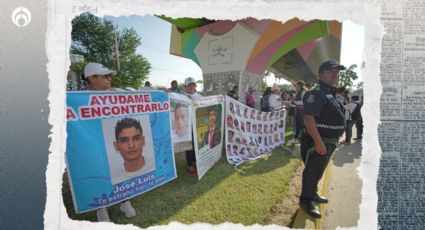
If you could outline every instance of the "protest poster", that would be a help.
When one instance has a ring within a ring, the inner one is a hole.
[[[172,138],[173,143],[175,152],[180,152],[193,149],[192,144],[192,134],[191,136],[192,131],[191,127],[192,123],[192,113],[190,112],[193,108],[191,99],[184,95],[175,93],[169,93],[171,109]]]
[[[168,95],[162,91],[130,92],[121,91],[111,92],[90,92],[67,92],[67,133],[66,156],[67,169],[75,211],[79,213],[112,205],[149,191],[175,178],[176,174],[175,163],[171,139],[170,108]]]
[[[249,107],[230,97],[226,96],[226,156],[229,163],[232,164],[238,165],[246,161],[255,159],[262,156],[275,148],[284,144],[285,142],[285,131],[286,111],[285,109],[277,111],[267,112],[262,112]]]
[[[193,118],[194,148],[195,148],[196,164],[198,177],[199,181],[211,167],[212,168],[217,161],[221,158],[222,150],[223,137],[224,109],[223,110],[224,100],[222,95],[216,96],[203,97],[200,99],[192,100],[194,109],[192,114]]]

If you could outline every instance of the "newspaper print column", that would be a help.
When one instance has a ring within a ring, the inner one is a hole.
[[[383,229],[414,229],[425,226],[425,197],[423,193],[425,184],[425,160],[424,156],[425,106],[425,91],[423,87],[425,83],[425,36],[423,32],[425,21],[425,2],[414,0],[394,1],[386,1],[383,5],[382,19],[387,33],[384,37],[382,47],[381,79],[383,90],[381,97],[381,124],[379,128],[379,138],[382,151],[377,188],[378,194],[378,224]]]

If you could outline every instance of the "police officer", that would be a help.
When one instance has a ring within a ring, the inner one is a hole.
[[[320,218],[321,214],[312,203],[328,203],[327,199],[317,194],[317,185],[323,174],[338,142],[339,137],[343,134],[345,126],[345,118],[342,107],[335,97],[336,90],[334,86],[337,82],[339,78],[339,71],[346,68],[332,59],[321,64],[319,68],[319,82],[304,95],[303,102],[304,106],[303,117],[305,127],[301,136],[301,153],[305,166],[303,173],[302,186],[302,190],[300,198],[300,207],[311,216],[315,218]]]

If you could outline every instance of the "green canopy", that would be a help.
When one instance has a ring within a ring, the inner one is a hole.
[[[197,19],[191,18],[186,18],[188,17],[183,18],[179,18],[173,19],[173,18],[162,15],[161,16],[157,15],[155,16],[158,17],[174,25],[180,29],[185,30],[193,28],[201,27],[202,26],[215,22],[215,20],[211,20],[204,18]]]

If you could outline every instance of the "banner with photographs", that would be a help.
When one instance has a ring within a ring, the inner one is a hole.
[[[222,151],[223,141],[224,111],[223,107],[224,103],[224,97],[220,95],[221,96],[215,96],[203,97],[197,100],[193,100],[193,104],[194,108],[192,116],[193,116],[193,131],[195,140],[194,143],[198,179],[200,180],[210,168],[212,168],[216,162],[218,162],[221,157]]]
[[[192,134],[191,136],[192,131],[191,129],[192,115],[191,111],[193,110],[192,101],[188,97],[181,94],[173,93],[169,93],[170,102],[171,106],[171,114],[172,134],[172,138],[175,152],[180,152],[193,149],[192,144]]]
[[[238,165],[246,161],[255,159],[269,152],[275,148],[284,144],[285,142],[285,132],[286,110],[282,110],[270,112],[262,112],[249,107],[227,96],[226,97],[226,154],[228,162],[232,164]]]
[[[171,140],[170,108],[168,95],[160,91],[132,92],[117,91],[113,92],[67,92],[67,131],[66,154],[67,170],[75,209],[77,213],[84,212],[115,204],[151,190],[175,178],[176,174],[175,163]]]

